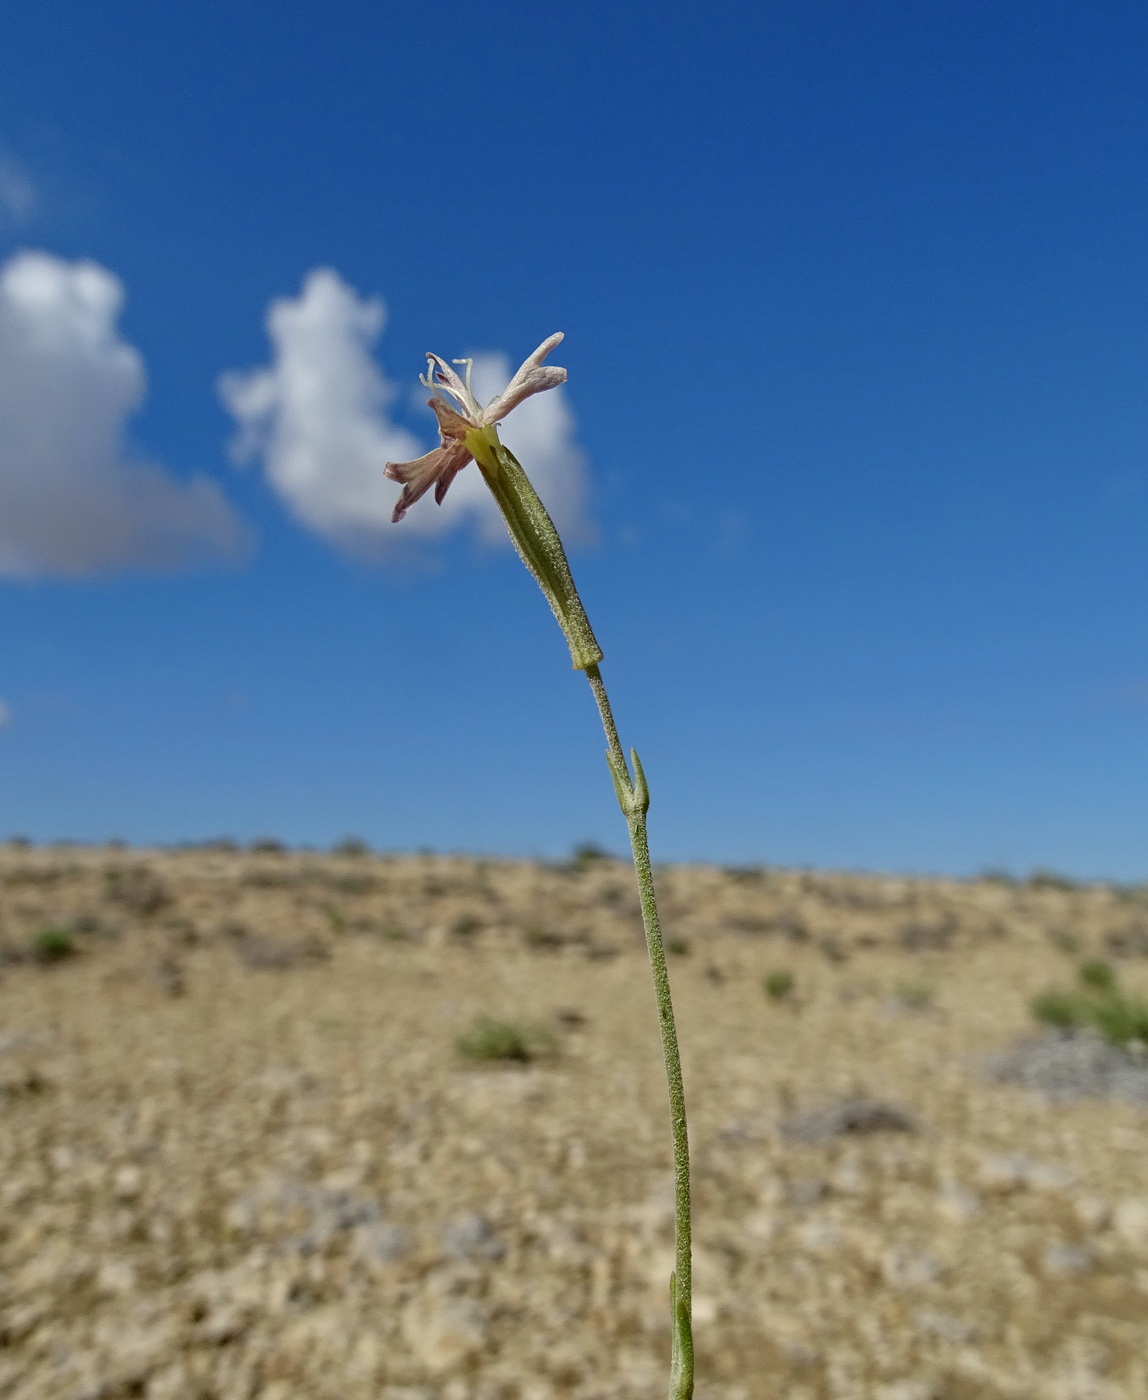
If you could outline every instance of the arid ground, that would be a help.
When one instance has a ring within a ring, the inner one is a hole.
[[[667,1113],[649,978],[628,867],[588,855],[567,865],[211,848],[166,851],[0,846],[0,1395],[7,1400],[627,1400],[664,1394],[671,1231]],[[687,1078],[695,1164],[698,1400],[1141,1400],[1148,1395],[1148,1078],[1135,1045],[1113,1066],[1100,1043],[1067,1042],[1033,1022],[1033,995],[1072,981],[1081,958],[1106,956],[1131,992],[1148,993],[1148,891],[1041,879],[952,881],[695,866],[659,871]],[[484,1034],[520,1059],[480,1060],[459,1051],[481,1016],[505,1024]],[[1011,1080],[992,1064],[1034,1036]]]

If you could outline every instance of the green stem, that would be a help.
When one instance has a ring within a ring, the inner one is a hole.
[[[598,664],[603,657],[578,594],[558,532],[520,464],[500,441],[493,425],[468,432],[466,442],[499,506],[516,549],[548,599],[567,640],[575,668],[585,670],[598,707],[607,740],[607,756],[620,806],[628,824],[645,934],[654,985],[671,1112],[675,1182],[675,1270],[670,1281],[672,1341],[669,1400],[692,1400],[694,1363],[691,1317],[692,1274],[689,1157],[683,1081],[665,953],[656,905],[646,828],[649,793],[637,754],[632,748],[633,774],[627,764]]]
[[[646,826],[646,815],[649,799],[644,775],[636,752],[631,750],[634,768],[631,778],[605,687],[597,663],[584,667],[599,711],[608,744],[607,755],[621,807],[629,829],[647,948],[652,972],[671,1113],[675,1188],[675,1270],[670,1282],[672,1338],[672,1350],[669,1400],[692,1400],[694,1365],[691,1313],[692,1282],[690,1164],[683,1079],[666,958],[656,903]]]

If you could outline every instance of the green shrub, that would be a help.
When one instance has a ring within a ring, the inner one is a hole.
[[[895,989],[895,997],[897,1002],[907,1010],[920,1011],[926,1010],[932,1005],[935,995],[935,987],[930,983],[923,981],[899,983]]]
[[[779,969],[767,973],[763,980],[763,988],[767,996],[774,1000],[782,1000],[791,996],[795,989],[796,981],[793,973],[786,969]]]
[[[571,874],[579,875],[603,862],[612,859],[611,853],[592,842],[583,842],[575,847],[570,858],[565,867],[566,871]]]
[[[527,1063],[552,1050],[555,1045],[551,1033],[542,1027],[481,1016],[456,1040],[456,1049],[463,1058],[481,1062]]]
[[[1148,1003],[1138,998],[1132,998],[1116,994],[1093,1007],[1092,1016],[1094,1027],[1110,1041],[1116,1044],[1125,1044],[1133,1040],[1148,1042]]]
[[[74,937],[71,930],[61,927],[47,927],[38,931],[31,940],[31,955],[39,962],[48,963],[62,961],[74,955],[77,951]]]
[[[1073,991],[1053,989],[1035,998],[1031,1010],[1038,1020],[1061,1030],[1092,1029],[1112,1043],[1122,1045],[1134,1040],[1148,1042],[1148,1002],[1123,990],[1113,969],[1106,962],[1095,960],[1083,963],[1078,972],[1079,988]]]
[[[1075,891],[1080,888],[1079,882],[1058,872],[1046,869],[1037,869],[1030,874],[1027,883],[1032,890],[1047,890],[1065,892]]]
[[[1117,985],[1117,977],[1111,965],[1101,959],[1085,961],[1079,968],[1078,976],[1082,986],[1101,992],[1110,992],[1115,990]]]
[[[1081,999],[1072,993],[1063,991],[1053,990],[1042,994],[1033,1000],[1031,1009],[1036,1019],[1059,1029],[1070,1029],[1083,1023],[1080,1013]]]
[[[531,949],[541,951],[556,951],[564,948],[569,940],[561,933],[538,924],[531,924],[523,927],[522,932],[523,942]]]

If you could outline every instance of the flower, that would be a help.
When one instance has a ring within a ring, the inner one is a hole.
[[[463,378],[440,357],[428,352],[428,373],[419,380],[434,393],[427,405],[434,411],[439,424],[440,446],[420,458],[404,463],[386,463],[385,475],[405,487],[393,511],[393,523],[400,521],[412,505],[434,485],[436,503],[441,504],[454,477],[474,458],[477,441],[467,436],[491,428],[528,397],[566,382],[567,370],[556,366],[544,366],[542,361],[565,337],[557,332],[544,341],[522,365],[503,392],[482,409],[470,389],[472,359],[456,360],[451,363],[466,366]]]

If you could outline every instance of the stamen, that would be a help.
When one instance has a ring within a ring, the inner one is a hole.
[[[465,384],[467,392],[473,398],[471,387],[471,376],[473,365],[473,358],[467,358],[463,359],[453,359],[453,364],[466,366],[465,379]]]

